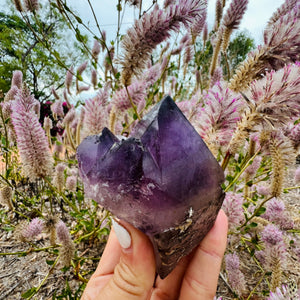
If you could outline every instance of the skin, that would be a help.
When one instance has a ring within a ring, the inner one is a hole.
[[[155,281],[155,261],[152,246],[147,236],[129,224],[124,222],[119,222],[129,233],[131,237],[131,244],[129,248],[125,249],[120,246],[114,230],[112,230],[100,262],[95,272],[88,283],[81,300],[105,300],[109,299],[120,300],[187,300],[208,300],[214,298],[216,291],[218,278],[222,260],[225,251],[227,239],[227,230],[228,226],[226,214],[221,209],[213,227],[195,250],[189,255],[181,259],[176,268],[163,280],[157,277]]]

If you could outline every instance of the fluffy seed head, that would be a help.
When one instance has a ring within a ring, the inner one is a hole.
[[[69,176],[68,178],[67,176],[66,183],[66,189],[70,191],[75,192],[76,190],[77,179],[76,176]]]
[[[55,98],[55,99],[59,100],[60,98],[56,91],[54,87],[51,87],[51,91],[53,95]]]
[[[100,44],[97,40],[94,40],[94,42],[92,50],[92,54],[93,58],[97,61],[99,54],[101,49]]]
[[[297,5],[298,0],[286,0],[272,15],[268,22],[267,27],[270,27],[275,23],[283,16],[290,12],[294,7],[295,9],[296,3]]]
[[[67,71],[65,80],[65,84],[67,92],[71,95],[71,91],[70,90],[72,83],[74,73],[74,69],[72,65],[68,71]]]
[[[44,120],[44,128],[46,132],[50,130],[52,127],[53,126],[52,121],[50,117],[45,117]]]
[[[140,19],[135,21],[134,26],[127,31],[127,35],[122,40],[122,48],[124,49],[124,53],[120,61],[123,69],[122,72],[122,83],[127,86],[131,84],[131,76],[139,74],[146,65],[150,55],[156,46],[168,38],[169,38],[172,31],[178,31],[181,24],[186,26],[191,23],[194,19],[196,17],[203,13],[205,9],[204,1],[188,0],[183,0],[174,5],[170,5],[164,10],[159,9],[157,5],[154,8],[150,13],[143,15]]]
[[[146,82],[142,80],[143,81],[137,81],[133,82],[129,87],[128,85],[128,92],[134,104],[138,107],[139,103],[145,101],[146,97],[147,82],[146,84]],[[117,109],[121,110],[122,111],[126,110],[131,107],[131,105],[129,97],[127,93],[126,88],[123,88],[115,93],[112,100],[113,105],[115,105]]]
[[[85,105],[85,114],[83,124],[83,136],[98,134],[101,132],[104,127],[108,125],[108,105],[107,107],[109,95],[107,89],[100,89],[96,96],[90,99],[86,100]]]
[[[233,254],[229,254],[225,255],[225,259],[226,269],[228,276],[228,280],[232,288],[240,295],[245,291],[246,286],[246,282],[244,276],[244,275],[240,270],[240,263],[238,255],[235,253],[231,253]]]
[[[71,239],[71,237],[68,229],[66,225],[63,221],[59,220],[56,226],[57,237],[59,241],[60,242],[64,244],[68,243]]]
[[[69,266],[74,255],[75,250],[75,246],[71,238],[69,231],[67,227],[63,221],[59,221],[56,226],[57,237],[60,242],[62,243],[62,247],[60,251],[60,257],[61,261],[64,266]]]
[[[23,8],[22,4],[20,0],[13,0],[14,4],[16,8],[19,12],[23,12]]]
[[[97,86],[98,79],[97,78],[97,71],[93,69],[91,75],[91,83],[92,83],[94,88],[98,87]]]
[[[35,237],[42,233],[44,224],[43,220],[42,220],[38,218],[34,218],[29,224],[29,225],[24,228],[23,233],[23,237],[27,240],[31,240]]]
[[[275,245],[282,242],[283,240],[283,236],[282,232],[278,229],[278,227],[272,224],[270,224],[266,226],[261,234],[261,239],[267,244],[271,245]]]
[[[46,135],[40,124],[37,115],[32,111],[35,101],[35,99],[30,95],[29,91],[24,88],[18,94],[14,103],[13,101],[11,118],[17,138],[18,148],[23,167],[24,173],[30,180],[34,181],[36,178],[48,176],[52,174],[53,159],[49,147]]]
[[[80,65],[77,69],[77,71],[76,69],[77,75],[82,75],[82,74],[85,70],[87,67],[88,61],[86,61]]]
[[[7,186],[6,186],[0,189],[0,203],[4,204],[4,205],[8,206],[9,209],[12,210],[14,209],[12,202],[12,198],[13,192],[11,187]]]
[[[224,82],[219,82],[206,92],[203,93],[203,98],[205,99],[204,106],[199,108],[198,119],[196,127],[200,134],[209,145],[212,144],[216,145],[217,149],[228,144],[231,138],[232,134],[236,127],[237,123],[240,118],[240,112],[244,107],[244,103],[240,95],[236,94],[229,90]]]
[[[257,192],[261,195],[262,195],[266,196],[270,194],[270,192],[271,192],[269,187],[268,186],[260,185],[261,186],[257,186]]]
[[[67,125],[71,124],[74,120],[76,116],[76,112],[73,106],[68,112],[64,118],[63,123],[65,124],[63,125]]]
[[[295,184],[300,184],[300,167],[298,167],[295,172],[294,176],[294,180]]]
[[[15,96],[16,96],[19,90],[20,89],[16,86],[11,86],[10,90],[7,92],[4,98],[4,101],[7,102],[14,100],[15,100]]]
[[[38,0],[24,0],[24,5],[26,10],[32,12],[37,11],[39,8],[39,4]]]
[[[13,72],[12,83],[11,81],[11,86],[15,86],[19,89],[22,89],[23,81],[23,75],[21,71],[17,70]]]
[[[237,226],[241,224],[244,220],[244,212],[242,207],[243,201],[243,196],[240,194],[233,193],[231,192],[227,192],[223,203],[222,208],[227,216],[228,218],[229,227],[232,229]]]

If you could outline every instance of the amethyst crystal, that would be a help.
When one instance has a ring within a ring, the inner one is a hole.
[[[224,195],[221,186],[224,179],[223,171],[201,138],[170,97],[168,95],[159,103],[139,122],[131,136],[127,139],[118,139],[105,127],[100,135],[88,136],[79,146],[77,151],[80,173],[84,183],[86,195],[95,200],[118,217],[128,222],[148,235],[153,245],[156,259],[157,271],[161,278],[165,277],[173,270],[180,258],[191,252],[199,243],[212,227],[223,201]]]

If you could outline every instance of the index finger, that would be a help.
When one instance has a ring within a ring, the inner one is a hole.
[[[226,246],[227,240],[228,221],[224,212],[221,209],[213,227],[200,244],[197,249],[193,258],[190,263],[183,280],[182,287],[179,299],[199,300],[203,299],[204,300],[211,299],[215,296],[218,278],[222,261]]]

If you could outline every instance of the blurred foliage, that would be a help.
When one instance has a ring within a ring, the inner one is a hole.
[[[48,5],[44,5],[38,14],[19,14],[18,16],[14,10],[8,13],[0,12],[0,88],[5,94],[9,89],[13,70],[22,70],[25,81],[36,98],[41,102],[43,102],[50,97],[50,87],[54,86],[57,87],[63,84],[67,68],[79,59],[81,60],[84,55],[80,49],[79,43],[71,38],[69,28],[65,19]]]

